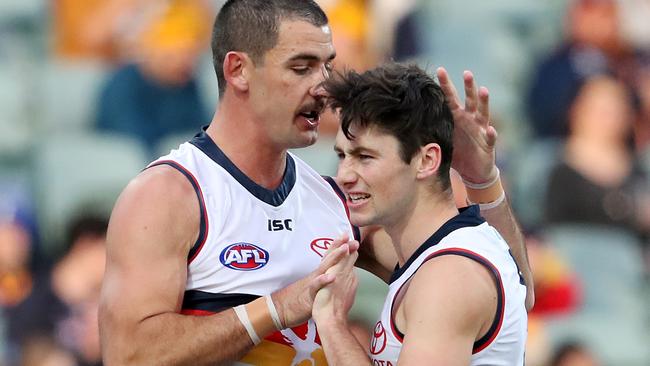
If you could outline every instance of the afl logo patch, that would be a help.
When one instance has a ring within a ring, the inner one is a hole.
[[[373,333],[373,338],[370,346],[370,350],[371,354],[376,355],[380,354],[385,348],[387,340],[386,336],[386,332],[381,321],[378,321],[375,326]]]
[[[253,244],[241,242],[229,245],[221,253],[220,260],[223,265],[234,270],[247,271],[256,270],[263,267],[268,263],[269,257],[269,253],[265,250]]]

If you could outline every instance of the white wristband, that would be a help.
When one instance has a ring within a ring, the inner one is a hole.
[[[255,346],[261,343],[261,340],[257,334],[249,318],[246,310],[245,305],[240,305],[233,308],[240,321],[244,326],[248,333]]]
[[[503,203],[506,197],[505,192],[506,191],[502,191],[501,195],[494,201],[487,203],[480,203],[479,206],[480,210],[483,211],[495,208],[496,207]],[[472,204],[476,204],[467,199],[467,203],[471,205]]]
[[[499,167],[496,167],[497,173],[495,177],[490,181],[486,183],[477,184],[467,181],[461,176],[462,181],[465,186],[472,189],[477,190],[485,189],[495,184],[500,177],[500,172],[498,168]]]
[[[280,330],[284,329],[281,322],[279,315],[270,295],[266,295],[265,298],[267,306],[274,324],[277,330]]]

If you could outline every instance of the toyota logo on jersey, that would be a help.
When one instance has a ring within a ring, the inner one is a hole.
[[[310,245],[312,250],[321,257],[324,257],[327,251],[331,245],[333,240],[334,239],[328,238],[319,238],[314,240],[313,240]]]
[[[386,336],[386,332],[381,321],[378,321],[375,326],[373,333],[373,338],[370,347],[370,351],[372,355],[377,355],[381,353],[385,349],[387,340]]]
[[[256,270],[264,266],[268,263],[269,253],[265,250],[253,244],[241,242],[230,245],[223,250],[220,256],[220,260],[223,265],[229,268],[237,270],[246,271]]]

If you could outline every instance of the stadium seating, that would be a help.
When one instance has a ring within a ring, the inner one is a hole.
[[[31,142],[31,132],[30,125],[27,120],[27,102],[28,90],[22,77],[17,71],[14,63],[6,62],[1,62],[0,67],[0,104],[0,132],[0,157],[6,158],[17,156],[24,154]]]
[[[520,154],[513,154],[511,170],[509,176],[511,180],[511,201],[519,219],[525,228],[537,227],[542,223],[544,212],[544,201],[550,172],[560,159],[562,152],[562,145],[561,141],[553,139],[534,141],[527,145]]]
[[[291,152],[303,160],[322,175],[335,176],[337,167],[337,157],[333,150],[334,144],[334,138],[329,136],[321,136],[315,144],[309,147],[291,150]]]
[[[67,131],[72,132],[88,130],[94,127],[95,113],[101,87],[107,76],[107,70],[104,65],[88,62],[74,62],[52,61],[45,66],[42,81],[42,124],[41,129],[43,133],[62,132]]]
[[[30,18],[37,16],[44,11],[46,6],[42,0],[4,0],[0,2],[0,22],[14,22],[18,19]]]
[[[564,257],[582,282],[584,295],[584,304],[576,313],[548,320],[547,329],[550,339],[556,346],[566,340],[580,340],[601,357],[605,365],[648,365],[650,361],[650,350],[647,346],[650,339],[649,329],[647,321],[649,315],[647,303],[644,298],[644,270],[639,239],[633,234],[617,228],[585,225],[564,225],[548,228],[544,233],[548,242]]]
[[[128,181],[148,164],[148,157],[142,147],[136,142],[126,137],[114,135],[104,135],[89,133],[65,134],[51,136],[35,149],[33,172],[37,204],[41,226],[42,237],[47,251],[56,252],[62,240],[66,224],[80,210],[88,210],[92,213],[106,214],[110,212],[115,200]]]

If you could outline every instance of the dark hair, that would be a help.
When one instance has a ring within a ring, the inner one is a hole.
[[[330,96],[329,102],[332,109],[340,109],[341,125],[342,130],[348,139],[354,139],[349,127],[353,124],[362,127],[375,126],[396,137],[400,145],[400,155],[404,162],[410,163],[419,148],[429,143],[436,143],[441,146],[442,159],[438,173],[443,192],[451,187],[449,172],[453,150],[453,118],[442,89],[425,71],[415,65],[405,65],[397,63],[389,63],[360,74],[354,71],[347,71],[328,80],[324,85]]]
[[[550,366],[559,366],[566,362],[567,358],[572,355],[579,354],[591,355],[590,351],[585,345],[580,342],[576,340],[569,340],[559,345],[559,346],[555,351],[549,363]]]
[[[280,23],[285,20],[303,20],[319,27],[328,24],[327,16],[319,6],[312,0],[229,0],[223,6],[219,12],[214,24],[211,43],[213,55],[213,63],[217,76],[220,96],[222,96],[226,88],[226,83],[223,71],[223,63],[227,53],[233,51],[239,51],[247,53],[255,64],[261,64],[264,54],[278,43]]]
[[[108,220],[104,215],[93,213],[80,213],[69,222],[67,230],[67,246],[66,251],[72,248],[77,241],[84,236],[103,237],[106,235],[108,226]]]

